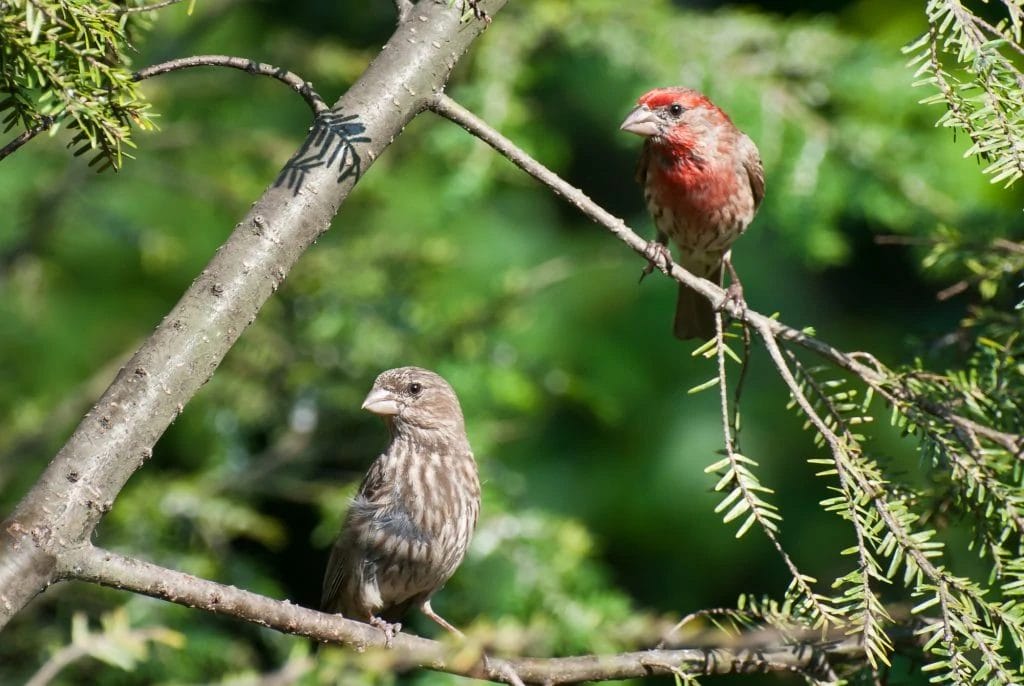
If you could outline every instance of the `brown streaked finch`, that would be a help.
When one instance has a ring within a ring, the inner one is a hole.
[[[405,367],[381,372],[361,408],[382,416],[390,432],[390,442],[384,452],[372,463],[351,504],[340,533],[332,549],[323,582],[321,608],[382,628],[387,646],[402,626],[398,623],[409,609],[418,608],[428,617],[457,636],[461,633],[431,608],[431,596],[447,582],[462,561],[475,528],[480,506],[480,487],[476,463],[466,435],[462,411],[454,390],[440,375],[419,367]]]
[[[731,247],[752,221],[764,197],[764,172],[758,149],[751,139],[737,128],[726,114],[701,93],[687,88],[656,88],[643,95],[620,128],[646,138],[637,169],[637,179],[643,189],[645,201],[655,223],[657,235],[649,250],[650,264],[643,274],[649,274],[656,262],[667,259],[667,243],[670,238],[680,251],[679,264],[695,275],[721,284],[724,263],[732,278],[730,296],[742,302],[742,292],[731,263]],[[706,340],[714,336],[714,312],[708,300],[692,289],[680,283],[673,332],[681,339],[697,338]]]

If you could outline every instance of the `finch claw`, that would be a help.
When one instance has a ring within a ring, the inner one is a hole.
[[[369,622],[372,626],[379,628],[384,634],[385,648],[391,649],[394,637],[401,631],[402,623],[390,623],[380,617],[372,616]]]
[[[641,282],[656,269],[657,269],[667,274],[671,260],[671,255],[666,245],[658,241],[650,241],[647,245],[644,251],[644,255],[647,259],[648,263],[642,271],[639,282]]]
[[[736,319],[742,319],[743,314],[747,309],[742,286],[738,281],[733,281],[726,290],[725,297],[718,309],[732,316]]]

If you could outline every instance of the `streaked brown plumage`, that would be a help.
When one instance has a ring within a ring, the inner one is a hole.
[[[416,607],[441,626],[458,634],[458,630],[431,609],[430,597],[448,581],[464,557],[479,515],[480,489],[476,464],[466,436],[461,406],[451,386],[441,376],[419,367],[404,367],[380,373],[362,407],[383,417],[392,437],[387,449],[372,463],[350,507],[338,538],[333,547],[324,578],[321,609],[373,624],[384,630],[388,643],[401,626],[397,623],[409,609]]]

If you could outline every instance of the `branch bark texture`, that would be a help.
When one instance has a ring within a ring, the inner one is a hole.
[[[789,671],[815,675],[827,672],[832,661],[863,660],[863,650],[857,637],[812,639],[790,646],[773,634],[770,644],[738,643],[728,646],[646,650],[601,656],[593,655],[551,658],[499,658],[484,655],[480,650],[467,653],[466,646],[453,646],[400,632],[385,653],[393,670],[421,667],[501,683],[561,684],[625,679],[673,673],[718,674]],[[214,613],[231,616],[284,632],[307,636],[323,642],[347,644],[361,650],[385,647],[384,634],[376,627],[221,584],[84,544],[62,555],[59,570],[60,578],[77,579],[130,591]]]
[[[402,24],[361,77],[315,125],[306,141],[169,313],[120,372],[16,508],[0,526],[0,628],[32,598],[56,580],[59,558],[66,549],[87,543],[95,527],[131,475],[147,461],[158,438],[218,366],[222,359],[303,253],[326,229],[362,173],[442,88],[457,60],[486,25],[481,21],[460,21],[460,11],[443,0],[424,0],[416,6],[409,21]],[[484,5],[493,16],[506,0],[488,0]]]

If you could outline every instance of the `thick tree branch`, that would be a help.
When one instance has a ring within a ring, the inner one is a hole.
[[[245,58],[222,55],[198,55],[171,60],[141,69],[133,74],[133,80],[139,81],[170,72],[194,67],[209,66],[229,67],[257,75],[270,76],[284,83],[303,97],[316,116],[329,108],[321,97],[314,89],[311,83],[292,72],[272,65]]]
[[[410,17],[414,7],[412,0],[395,0],[398,24],[404,23]]]
[[[864,658],[857,638],[844,637],[822,641],[819,636],[808,637],[797,645],[787,645],[780,635],[769,631],[770,644],[759,640],[744,642],[728,641],[729,645],[631,652],[604,656],[593,655],[559,658],[500,658],[482,655],[468,660],[464,646],[456,647],[405,633],[395,636],[392,649],[383,654],[391,658],[393,670],[419,667],[497,682],[514,683],[517,678],[526,683],[558,684],[625,679],[681,672],[693,674],[718,674],[785,671],[818,674],[828,672],[830,661],[852,661]],[[237,618],[288,633],[306,636],[324,642],[346,644],[360,650],[385,647],[383,633],[370,625],[327,614],[199,578],[87,545],[63,553],[58,570],[61,579],[75,579],[139,593],[190,607]]]
[[[733,318],[744,321],[758,330],[768,331],[773,338],[795,343],[859,377],[880,395],[890,401],[918,402],[907,390],[890,384],[891,376],[873,357],[864,353],[846,353],[821,340],[727,299],[723,289],[710,281],[695,276],[671,260],[663,271],[674,280],[686,285],[707,298],[716,309],[724,309]],[[576,207],[585,215],[609,231],[646,259],[649,243],[626,225],[624,221],[603,209],[580,190],[567,182],[533,158],[481,119],[441,92],[430,102],[430,108],[436,113],[461,126]],[[976,433],[1024,460],[1024,437],[982,426],[943,407],[917,402],[922,410],[946,421],[961,424],[970,424]]]
[[[401,25],[362,76],[330,110],[319,117],[308,138],[178,302],[122,370],[10,516],[0,526],[0,629],[32,598],[56,579],[58,560],[65,550],[85,544],[129,477],[147,461],[158,438],[218,366],[221,360],[304,252],[328,228],[337,211],[362,174],[440,89],[463,52],[484,28],[484,22],[462,22],[459,12],[443,0],[423,0],[416,8],[421,21]],[[505,4],[505,0],[482,2],[493,15]]]

